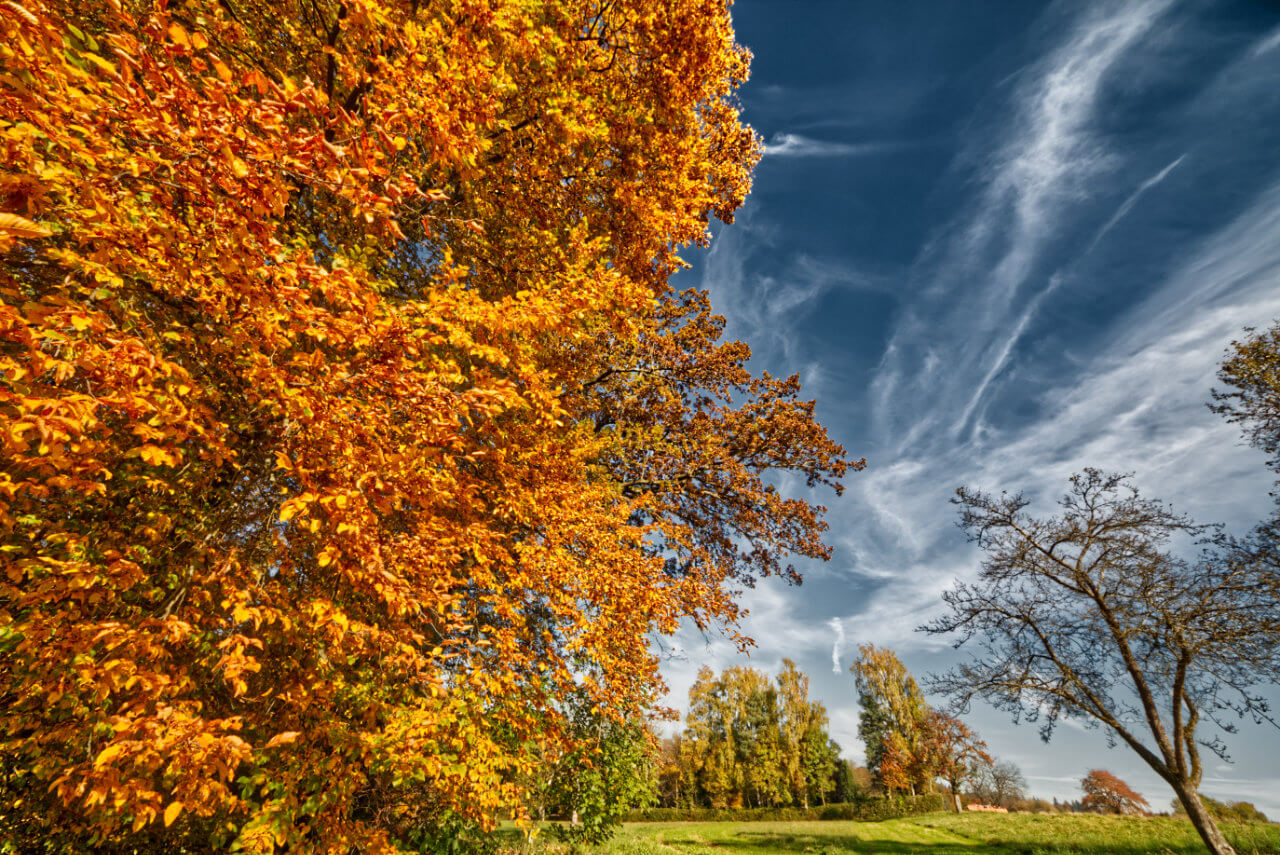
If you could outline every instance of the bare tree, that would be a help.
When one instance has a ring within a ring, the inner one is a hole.
[[[1201,747],[1227,760],[1226,747],[1218,735],[1206,736],[1200,727],[1207,719],[1230,734],[1241,717],[1276,724],[1257,686],[1280,678],[1280,588],[1271,564],[1248,549],[1139,494],[1126,477],[1090,469],[1072,479],[1058,516],[1041,520],[1026,513],[1027,500],[1020,495],[993,496],[962,488],[954,501],[962,507],[961,526],[987,554],[977,583],[959,583],[943,596],[951,612],[921,629],[931,633],[960,633],[956,647],[973,640],[978,648],[971,660],[930,681],[933,688],[951,694],[959,711],[981,697],[1025,720],[1042,722],[1041,736],[1048,741],[1059,719],[1075,716],[1108,729],[1110,739],[1124,742],[1172,787],[1210,851],[1222,855],[1233,852],[1197,794],[1202,772]],[[1168,551],[1173,536],[1185,536],[1205,547],[1199,558],[1185,561]]]
[[[1000,806],[1009,808],[1026,798],[1027,782],[1019,767],[1011,761],[976,762],[971,769],[971,785],[974,797],[984,804]]]

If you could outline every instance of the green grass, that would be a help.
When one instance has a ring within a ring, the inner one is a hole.
[[[912,819],[917,823],[957,834],[992,846],[992,851],[1026,853],[1103,853],[1110,855],[1136,855],[1140,853],[1202,853],[1207,851],[1191,824],[1186,820],[1160,817],[1140,818],[1079,814],[1055,815],[1009,814],[932,814]],[[1280,853],[1280,826],[1262,823],[1224,823],[1219,826],[1240,855]]]
[[[1190,824],[1184,820],[1160,818],[1128,818],[1088,815],[964,814],[932,814],[924,816],[878,822],[828,821],[793,822],[707,823],[685,822],[628,824],[605,845],[586,850],[601,855],[759,855],[797,853],[818,855],[923,853],[927,855],[1049,855],[1148,855],[1197,855],[1206,851]],[[1254,823],[1224,824],[1223,830],[1241,855],[1280,855],[1280,826]],[[548,841],[526,851],[542,853],[566,852],[564,848]]]

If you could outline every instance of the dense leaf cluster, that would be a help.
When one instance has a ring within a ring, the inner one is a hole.
[[[583,696],[602,717],[623,722],[650,701],[659,680],[646,640],[679,624],[733,625],[735,587],[761,574],[790,572],[788,555],[824,558],[822,509],[777,492],[772,471],[835,487],[850,464],[817,423],[795,380],[751,376],[746,346],[726,342],[704,295],[669,290],[681,247],[706,244],[710,217],[728,220],[745,195],[760,145],[734,106],[750,57],[735,41],[724,0],[16,0],[0,7],[0,759],[5,845],[110,850],[395,851],[521,810],[532,769],[583,747],[560,699]]]

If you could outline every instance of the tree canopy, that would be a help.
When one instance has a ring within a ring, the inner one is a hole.
[[[578,744],[557,698],[573,695],[620,723],[649,703],[659,679],[645,639],[689,619],[703,626],[733,624],[735,588],[762,574],[793,574],[787,555],[826,558],[821,508],[776,491],[769,475],[782,470],[836,489],[850,464],[790,379],[754,376],[702,293],[670,291],[682,247],[706,245],[710,218],[733,219],[761,147],[734,105],[750,56],[734,40],[727,0],[221,0],[20,0],[0,11],[0,336],[0,438],[0,761],[14,833],[102,851],[160,848],[395,852],[440,821],[490,823],[500,807],[521,811],[520,781],[533,756],[571,752]]]
[[[1085,795],[1082,803],[1086,810],[1096,810],[1101,812],[1131,815],[1141,815],[1149,806],[1147,800],[1134,790],[1125,782],[1106,770],[1095,769],[1088,772],[1080,782]]]

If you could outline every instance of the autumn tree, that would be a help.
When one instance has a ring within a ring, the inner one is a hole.
[[[1245,337],[1232,343],[1218,372],[1218,378],[1224,387],[1213,390],[1211,408],[1230,422],[1239,425],[1245,439],[1268,456],[1267,465],[1280,478],[1280,323],[1265,330],[1245,329]],[[1277,503],[1248,536],[1231,542],[1231,546],[1238,560],[1269,567],[1274,578],[1280,578],[1280,493],[1272,492]]]
[[[1232,343],[1218,373],[1218,379],[1225,387],[1213,391],[1211,408],[1230,422],[1239,425],[1248,441],[1268,455],[1270,467],[1280,471],[1280,323],[1266,330],[1246,329],[1244,338]]]
[[[490,826],[499,809],[521,812],[531,757],[566,755],[584,744],[557,700],[580,694],[616,724],[634,719],[660,683],[644,640],[681,622],[733,626],[735,589],[762,574],[792,575],[788,555],[824,558],[822,509],[776,491],[772,472],[835,488],[850,464],[817,423],[795,380],[750,375],[745,345],[726,341],[704,294],[669,289],[683,247],[706,245],[710,217],[732,220],[760,148],[734,106],[749,54],[735,43],[726,0],[225,0],[19,0],[0,7],[0,408],[5,459],[0,476],[0,756],[9,843],[116,852],[235,846],[246,851],[394,851],[415,847],[445,821]]]
[[[1125,815],[1142,815],[1149,806],[1147,801],[1122,780],[1105,770],[1096,769],[1088,772],[1081,781],[1081,786],[1084,792],[1082,803],[1086,810]]]
[[[834,770],[834,756],[838,755],[838,748],[832,753],[831,741],[826,732],[829,722],[825,708],[821,703],[809,700],[809,678],[798,669],[793,661],[784,658],[782,672],[777,676],[780,724],[783,740],[784,773],[794,801],[808,809],[811,794],[825,803],[825,794]]]
[[[954,807],[958,813],[962,810],[960,794],[962,783],[971,777],[974,769],[992,763],[986,744],[971,728],[954,715],[938,710],[930,710],[925,721],[922,736],[922,754],[925,764],[933,775],[943,780],[951,790]]]
[[[822,704],[808,700],[808,678],[788,659],[773,683],[762,671],[734,666],[717,675],[704,666],[690,690],[686,725],[680,739],[680,757],[688,800],[714,807],[757,807],[795,804],[807,807],[812,797],[823,801],[830,790],[839,750],[826,733],[827,716]]]
[[[659,805],[666,807],[680,807],[686,804],[687,794],[685,784],[682,737],[678,734],[660,740],[656,762],[657,798]]]
[[[959,644],[976,640],[975,656],[934,681],[935,688],[951,693],[962,707],[978,697],[1031,720],[1042,719],[1045,740],[1064,715],[1102,726],[1132,749],[1175,790],[1208,848],[1218,854],[1232,851],[1197,795],[1202,773],[1201,747],[1225,757],[1226,744],[1200,727],[1205,720],[1231,732],[1239,715],[1270,722],[1267,703],[1259,687],[1280,678],[1280,585],[1271,567],[1224,539],[1214,539],[1201,556],[1180,558],[1172,539],[1182,536],[1185,549],[1214,532],[1143,496],[1123,477],[1090,469],[1075,477],[1056,517],[1036,517],[1026,512],[1028,501],[1018,494],[994,496],[962,488],[958,493],[963,527],[986,554],[977,583],[961,583],[944,595],[950,613],[924,628],[932,633],[959,633]]]
[[[929,709],[917,683],[893,651],[868,644],[860,646],[858,658],[851,667],[860,704],[860,735],[866,747],[867,765],[880,783],[890,789],[906,789],[914,795],[918,788],[927,786],[933,777],[924,761],[922,736]],[[884,772],[886,753],[890,758],[891,774],[887,780]]]

